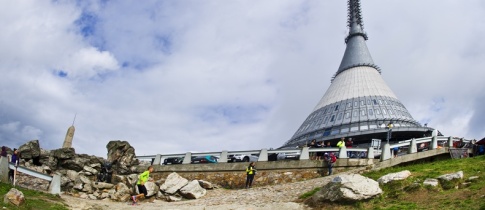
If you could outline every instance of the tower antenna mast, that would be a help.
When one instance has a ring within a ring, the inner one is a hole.
[[[76,113],[74,117],[72,125],[74,125],[76,119],[77,113]]]

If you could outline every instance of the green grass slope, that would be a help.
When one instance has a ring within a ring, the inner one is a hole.
[[[391,173],[407,170],[411,171],[412,175],[405,180],[399,181],[395,181],[379,186],[383,189],[383,194],[373,199],[350,204],[323,204],[314,209],[388,209],[392,210],[411,209],[450,209],[485,210],[485,156],[477,156],[477,157],[462,159],[448,159],[422,163],[410,164],[403,166],[397,166],[376,171],[365,173],[362,175],[376,180],[382,176]],[[453,187],[446,190],[441,187],[435,187],[423,186],[423,181],[427,178],[436,178],[441,175],[457,172],[463,170],[464,178],[456,183],[457,188]],[[468,180],[471,176],[478,176],[478,179]]]
[[[0,183],[0,199],[2,209],[15,210],[68,210],[67,206],[63,202],[61,198],[57,196],[33,190],[30,190],[22,188],[16,187],[19,190],[24,194],[25,199],[25,203],[19,207],[14,205],[8,204],[3,203],[4,196],[13,186],[9,184]]]

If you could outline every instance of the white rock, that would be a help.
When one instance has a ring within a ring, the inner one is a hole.
[[[404,171],[393,173],[388,174],[381,177],[377,180],[380,184],[384,184],[390,182],[390,181],[399,180],[403,180],[410,176],[411,174],[412,173],[408,170],[404,170]]]
[[[344,174],[336,177],[330,182],[326,185],[318,192],[312,197],[313,200],[318,202],[327,201],[353,201],[369,199],[383,193],[379,186],[378,182],[358,174]]]
[[[167,176],[167,178],[160,188],[160,190],[166,193],[172,194],[176,193],[179,189],[185,186],[188,182],[188,180],[180,176],[176,173],[174,172]]]
[[[81,175],[78,177],[83,183],[87,184],[91,184],[92,181],[88,178],[85,176]]]
[[[157,186],[154,182],[150,182],[150,181],[145,183],[145,187],[147,190],[147,197],[149,197],[157,194],[158,191],[159,193],[159,186]]]
[[[97,170],[93,168],[88,166],[84,166],[83,169],[83,170],[92,174],[98,174],[98,171]]]
[[[75,181],[78,177],[79,176],[78,172],[77,172],[73,170],[67,170],[66,175],[71,181]]]
[[[92,200],[97,200],[97,197],[92,194],[90,194],[89,193],[88,198]]]
[[[80,190],[84,189],[83,188],[83,183],[76,183],[73,187],[73,189]]]
[[[187,185],[180,189],[180,194],[186,198],[193,199],[197,199],[205,195],[206,193],[206,189],[202,188],[197,180],[190,181]]]
[[[438,179],[428,178],[423,182],[423,185],[426,185],[424,186],[429,185],[434,187],[438,186],[439,182]]]
[[[4,203],[10,203],[14,205],[19,206],[23,204],[25,202],[25,198],[22,192],[14,188],[12,188],[5,194],[4,199]]]
[[[459,172],[448,174],[442,175],[438,177],[438,179],[446,181],[450,181],[454,179],[462,179],[464,175],[463,176],[463,171],[457,171]]]
[[[166,201],[171,202],[179,201],[182,200],[182,197],[175,195],[168,195],[170,196],[166,196]]]

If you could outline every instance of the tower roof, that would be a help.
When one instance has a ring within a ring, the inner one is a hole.
[[[348,0],[348,16],[347,25],[349,28],[349,33],[345,39],[346,45],[346,49],[342,60],[339,68],[334,77],[344,71],[353,67],[362,66],[368,66],[373,67],[380,72],[379,67],[375,65],[368,49],[365,42],[368,38],[366,34],[363,29],[363,22],[361,13],[360,2],[359,0]]]

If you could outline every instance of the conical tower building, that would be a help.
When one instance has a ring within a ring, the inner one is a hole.
[[[369,142],[373,139],[387,139],[387,124],[393,123],[392,140],[408,139],[425,135],[429,131],[427,127],[422,127],[411,115],[382,78],[380,69],[374,62],[366,45],[367,36],[363,29],[363,22],[359,0],[348,0],[348,21],[349,33],[345,39],[346,49],[340,65],[332,80],[331,85],[314,109],[295,133],[292,138],[285,143],[283,147],[303,145],[313,139],[320,141],[330,141],[335,142],[342,137],[353,137],[354,143]]]

